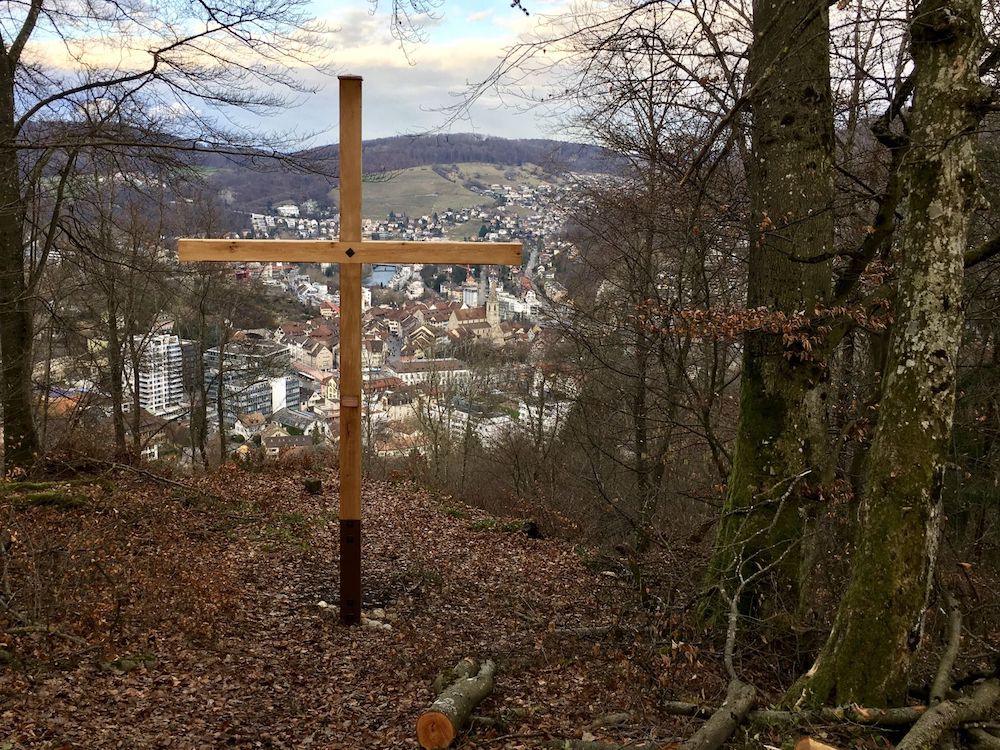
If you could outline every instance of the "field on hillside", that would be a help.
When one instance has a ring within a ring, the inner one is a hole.
[[[555,179],[538,166],[529,164],[521,167],[506,167],[483,163],[465,163],[452,165],[442,165],[448,176],[443,176],[428,166],[415,167],[392,173],[384,180],[363,183],[363,206],[365,218],[384,219],[390,211],[411,216],[428,215],[450,209],[461,209],[495,204],[493,199],[468,189],[468,185],[477,184],[487,188],[492,185],[511,186],[529,185],[536,186],[551,182]],[[329,193],[332,201],[337,202],[336,190]],[[475,231],[480,226],[476,222]]]
[[[384,219],[390,211],[414,216],[429,215],[436,211],[468,208],[494,202],[469,190],[460,183],[448,180],[435,173],[430,167],[417,167],[394,173],[386,180],[378,182],[364,182],[363,187],[363,204],[365,218]]]
[[[493,184],[518,186],[524,184],[534,186],[556,182],[557,178],[536,165],[528,164],[521,166],[506,166],[484,163],[464,163],[455,165],[457,169],[457,180],[475,180],[489,185]]]

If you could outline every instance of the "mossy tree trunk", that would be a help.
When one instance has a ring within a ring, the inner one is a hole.
[[[859,538],[852,562],[852,574],[829,639],[810,672],[793,689],[791,699],[808,704],[898,705],[904,698],[913,654],[919,643],[938,542],[941,513],[941,491],[955,400],[955,369],[963,319],[962,306],[963,259],[970,220],[976,201],[976,129],[982,113],[982,91],[977,68],[983,48],[979,0],[923,0],[916,10],[910,33],[916,80],[910,132],[911,150],[903,164],[907,206],[900,240],[901,260],[895,322],[883,382],[878,422],[865,469]]]
[[[25,248],[25,206],[21,190],[22,179],[16,144],[14,72],[18,63],[18,50],[5,48],[0,55],[0,397],[3,413],[4,463],[6,471],[30,468],[38,449],[38,439],[32,411],[32,354],[33,335],[32,300],[26,277]]]
[[[749,70],[753,122],[749,180],[751,203],[747,308],[764,308],[770,313],[809,313],[830,299],[833,243],[833,127],[829,58],[829,18],[826,0],[787,0],[781,3],[755,0],[753,10],[754,37]],[[743,578],[767,567],[769,573],[743,589],[743,610],[764,614],[799,608],[799,583],[806,555],[803,542],[802,485],[793,479],[809,471],[808,483],[818,483],[826,477],[828,426],[825,370],[820,352],[784,341],[782,332],[753,331],[745,337],[739,424],[727,494],[707,582],[732,594]],[[728,609],[718,596],[708,610],[714,616]]]

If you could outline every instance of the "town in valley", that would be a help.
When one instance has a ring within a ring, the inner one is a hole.
[[[590,187],[612,178],[592,173],[565,173],[550,182],[483,184],[473,188],[481,203],[410,216],[403,205],[380,218],[364,219],[365,238],[435,242],[450,239],[522,242],[524,262],[519,268],[409,265],[364,267],[363,305],[364,446],[368,456],[386,458],[421,457],[440,449],[440,440],[474,440],[484,446],[522,431],[556,433],[578,388],[579,375],[570,363],[547,356],[558,333],[559,308],[566,297],[559,270],[576,252],[565,232],[569,207]],[[229,264],[217,271],[235,285],[234,316],[221,335],[217,324],[205,342],[192,337],[169,309],[157,310],[148,329],[131,334],[121,376],[125,422],[140,433],[130,437],[144,459],[190,466],[198,461],[192,411],[200,384],[207,443],[243,460],[265,460],[336,446],[340,408],[338,383],[340,300],[336,263],[313,265],[273,262]],[[44,364],[49,386],[46,409],[51,423],[110,420],[106,383],[108,340],[101,326],[82,327],[89,357],[54,356]],[[225,235],[230,238],[325,239],[339,236],[339,214],[313,200],[277,202],[269,212],[233,212],[246,222]],[[242,326],[237,323],[242,294],[270,309],[271,326]],[[168,270],[184,273],[170,249],[161,252]]]

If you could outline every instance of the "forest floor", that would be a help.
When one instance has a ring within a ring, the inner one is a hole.
[[[717,646],[691,629],[684,617],[700,574],[682,550],[672,564],[677,581],[662,587],[672,600],[640,608],[626,565],[562,540],[528,538],[516,519],[498,519],[404,483],[367,483],[363,497],[365,613],[377,613],[390,629],[342,626],[338,614],[338,482],[335,470],[228,468],[172,486],[127,470],[46,487],[0,483],[0,750],[102,748],[416,748],[415,719],[433,701],[432,679],[464,656],[493,659],[498,666],[495,690],[476,713],[487,720],[458,737],[457,748],[540,748],[562,739],[594,740],[623,745],[646,742],[668,749],[694,732],[700,721],[666,715],[657,708],[664,699],[719,704],[727,683]],[[746,665],[759,688],[781,684],[772,652]],[[744,746],[784,745],[795,737],[743,736]],[[886,747],[884,738],[853,739],[840,747]],[[323,478],[321,495],[306,493],[304,478]]]
[[[320,496],[305,493],[302,470],[257,472],[233,468],[190,483],[193,492],[130,474],[0,495],[1,532],[6,527],[6,612],[0,612],[0,748],[188,748],[227,747],[416,748],[414,721],[433,700],[432,678],[467,654],[498,663],[497,687],[478,712],[496,724],[463,735],[456,747],[535,748],[552,739],[591,737],[622,743],[637,740],[671,741],[689,733],[693,720],[670,720],[656,714],[657,691],[647,689],[675,663],[683,684],[671,686],[673,697],[714,698],[724,690],[723,678],[704,665],[695,649],[665,631],[668,623],[632,613],[626,576],[588,566],[588,552],[561,541],[530,538],[514,523],[427,494],[408,484],[367,484],[364,497],[365,610],[383,609],[391,630],[341,626],[337,611],[338,539],[336,473],[326,470]],[[664,627],[656,665],[635,651],[634,627]],[[606,716],[616,727],[595,726]],[[587,631],[617,624],[620,629]]]

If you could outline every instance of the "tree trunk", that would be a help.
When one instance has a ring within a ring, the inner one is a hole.
[[[115,441],[115,449],[116,461],[129,462],[130,455],[126,439],[126,431],[123,407],[124,397],[124,387],[122,346],[118,321],[118,309],[116,297],[116,286],[112,276],[105,291],[107,307],[108,325],[107,355],[110,383],[110,393],[112,405],[112,417]],[[109,278],[114,272],[110,268]]]
[[[452,685],[442,692],[429,709],[420,716],[417,723],[417,736],[421,746],[427,750],[442,750],[451,744],[474,710],[493,690],[494,684],[495,666],[492,661],[486,661],[475,675],[457,679]],[[462,671],[462,661],[456,668],[456,672]]]
[[[830,260],[819,260],[833,251],[833,127],[829,65],[829,17],[825,0],[791,0],[781,3],[755,0],[753,10],[754,37],[748,74],[753,91],[752,153],[748,173],[751,204],[747,308],[765,308],[770,313],[810,313],[829,300],[832,285]],[[781,332],[754,331],[745,336],[739,423],[723,516],[710,565],[708,584],[736,590],[739,578],[770,566],[772,574],[745,588],[741,610],[765,615],[798,609],[803,540],[802,499],[797,489],[784,503],[778,501],[792,479],[811,469],[808,483],[819,483],[828,477],[826,376],[822,353],[797,344],[786,346]],[[725,614],[727,607],[718,596],[707,607],[712,618]]]
[[[206,443],[207,443],[208,385],[206,381],[204,356],[208,331],[207,290],[208,280],[203,276],[198,276],[198,342],[194,363],[193,381],[191,385],[191,432],[192,454],[192,471],[194,467],[196,452],[200,456],[204,468],[209,469],[209,462]]]
[[[15,114],[14,93],[14,65],[5,54],[0,54],[0,359],[0,399],[3,409],[4,466],[7,473],[14,469],[28,470],[34,462],[38,448],[38,440],[32,412],[32,344],[33,340],[32,307],[25,274],[24,210],[18,158],[13,127]]]
[[[981,87],[977,68],[983,47],[979,0],[924,0],[916,10],[910,36],[916,79],[911,127],[912,147],[903,165],[908,204],[900,241],[902,253],[894,327],[882,387],[881,409],[866,466],[859,538],[852,562],[851,580],[839,608],[830,638],[809,673],[793,689],[792,700],[809,704],[898,705],[904,699],[912,658],[922,636],[922,616],[926,606],[936,556],[941,515],[941,493],[955,400],[955,370],[963,320],[962,305],[963,260],[969,224],[976,201],[976,128],[981,115]]]
[[[132,409],[130,414],[132,437],[132,451],[133,461],[138,463],[142,448],[142,440],[141,431],[142,421],[140,401],[140,387],[141,359],[145,346],[145,342],[137,349],[136,344],[135,323],[132,319],[127,329],[130,333],[127,338],[129,357],[129,364],[131,371],[131,387]]]
[[[228,321],[224,321],[219,343],[218,370],[218,384],[216,396],[216,415],[218,423],[220,454],[220,465],[225,463],[227,459],[227,446],[225,416],[225,360],[226,348],[229,342],[230,330]]]

